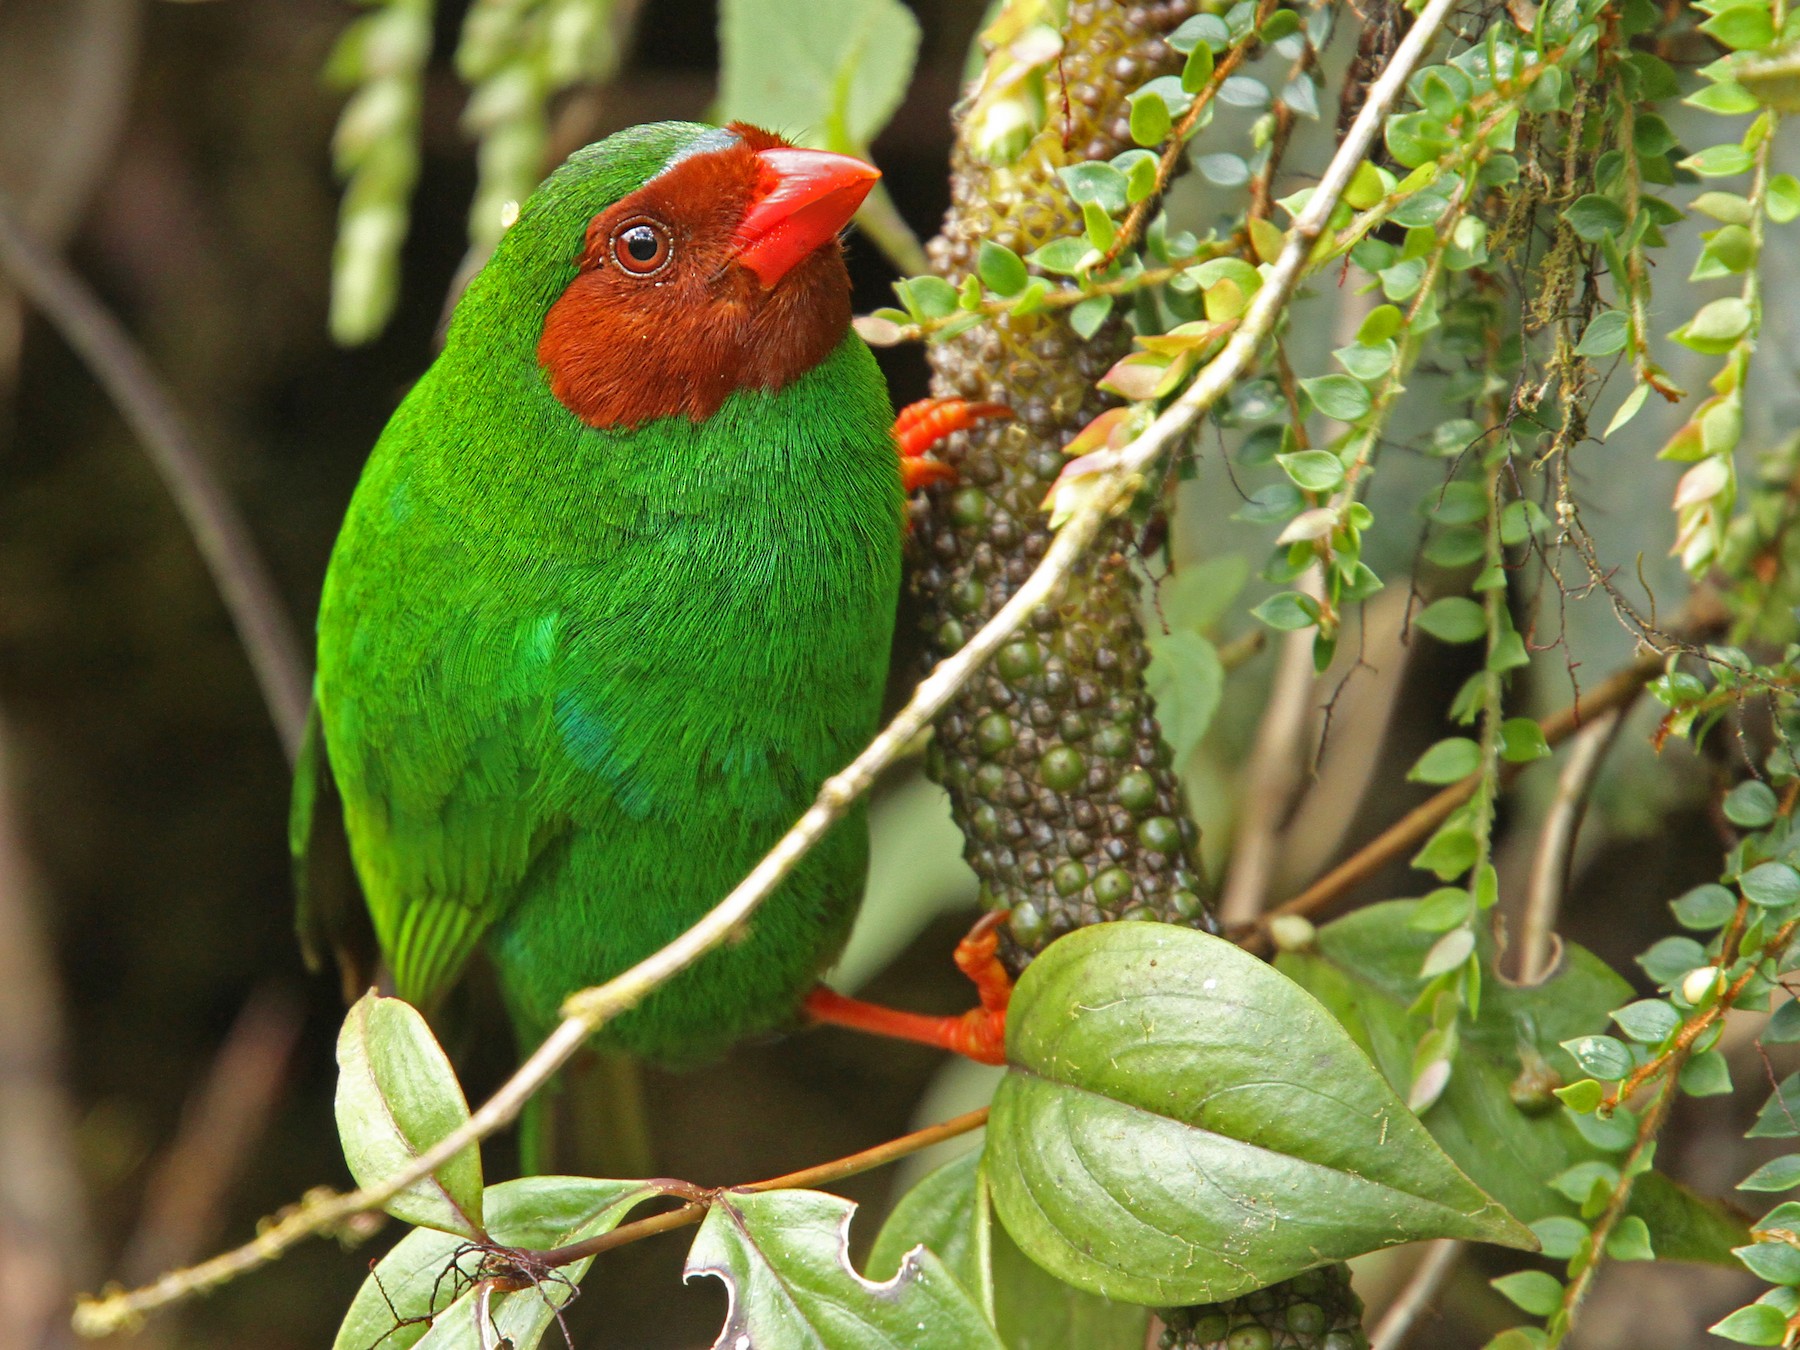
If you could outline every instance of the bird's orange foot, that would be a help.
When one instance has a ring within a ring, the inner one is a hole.
[[[928,398],[908,405],[896,418],[893,431],[901,459],[903,486],[909,494],[918,488],[954,479],[957,473],[952,466],[928,457],[931,450],[946,437],[984,421],[1013,415],[1004,405],[955,399]]]
[[[803,1008],[815,1021],[940,1047],[983,1063],[997,1065],[1004,1063],[1005,1018],[1013,987],[1011,978],[999,959],[997,927],[1007,916],[1001,911],[985,915],[956,947],[954,961],[976,986],[981,1005],[960,1015],[936,1016],[910,1013],[848,997],[821,985],[807,996]]]

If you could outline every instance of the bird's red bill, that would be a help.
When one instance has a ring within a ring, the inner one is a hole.
[[[873,166],[847,155],[790,147],[777,147],[758,151],[759,179],[757,194],[736,231],[733,248],[739,261],[756,274],[765,287],[772,287],[796,265],[837,234],[848,222],[881,175]]]

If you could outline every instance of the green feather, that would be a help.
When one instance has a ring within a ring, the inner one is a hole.
[[[631,431],[590,429],[551,396],[535,353],[546,312],[568,283],[585,221],[718,132],[687,123],[636,128],[578,153],[531,199],[459,306],[443,352],[388,424],[356,490],[327,575],[319,625],[318,705],[356,865],[399,995],[429,1007],[485,939],[522,1038],[541,1037],[568,992],[608,979],[678,935],[737,882],[874,731],[898,584],[901,495],[886,389],[868,348],[850,333],[823,362],[779,391],[739,391],[705,422],[663,418]],[[782,1026],[843,941],[862,890],[867,829],[859,814],[836,830],[756,916],[745,939],[710,956],[608,1029],[613,1043],[665,1061],[702,1058],[742,1035]]]

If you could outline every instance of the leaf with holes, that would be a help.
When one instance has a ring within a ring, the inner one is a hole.
[[[1449,1236],[1535,1247],[1533,1236],[1456,1169],[1339,1025],[1300,987],[1230,943],[1190,929],[1128,921],[1086,927],[1053,943],[1021,976],[1008,1016],[1007,1073],[995,1095],[986,1148],[995,1211],[1030,1258],[1070,1284],[1117,1299],[1154,1304],[1217,1302],[1344,1257],[1423,1237]]]
[[[402,1000],[369,994],[358,1001],[346,1016],[337,1045],[339,1076],[335,1105],[337,1125],[348,1166],[360,1186],[369,1187],[384,1182],[469,1120],[469,1109],[451,1064],[418,1011]],[[482,1234],[482,1175],[478,1144],[470,1143],[433,1173],[401,1191],[383,1206],[388,1213],[407,1222],[475,1239]]]
[[[970,1296],[938,1256],[922,1246],[905,1254],[894,1277],[878,1284],[859,1275],[849,1263],[847,1244],[852,1202],[819,1192],[799,1190],[762,1193],[724,1192],[713,1205],[687,1257],[686,1276],[713,1275],[727,1284],[731,1307],[713,1350],[859,1350],[871,1346],[903,1346],[919,1350],[1001,1350],[1001,1342]]]
[[[1142,1350],[1150,1311],[1141,1305],[1114,1302],[1061,1282],[1026,1257],[993,1218],[981,1170],[982,1152],[978,1149],[940,1167],[919,1181],[900,1201],[877,1237],[868,1262],[869,1278],[889,1278],[896,1274],[906,1253],[920,1244],[942,1257],[962,1286],[990,1310],[1002,1341],[1013,1350],[1077,1345],[1083,1350]]]
[[[451,1234],[421,1227],[408,1234],[377,1263],[351,1303],[334,1342],[333,1350],[407,1350],[432,1333],[427,1350],[459,1344],[473,1349],[481,1343],[473,1336],[457,1342],[458,1327],[475,1332],[473,1285],[485,1250]],[[568,1177],[527,1177],[486,1188],[482,1202],[494,1244],[543,1251],[595,1236],[614,1228],[631,1209],[658,1192],[641,1182]],[[539,1286],[490,1298],[489,1315],[518,1350],[529,1350],[548,1329],[591,1263],[587,1259],[546,1275]]]

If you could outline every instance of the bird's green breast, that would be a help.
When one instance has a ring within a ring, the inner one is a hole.
[[[404,995],[429,999],[482,928],[523,1032],[541,1030],[567,992],[609,977],[673,937],[727,891],[872,733],[884,678],[898,581],[901,495],[884,383],[866,347],[850,334],[823,363],[777,392],[741,391],[703,423],[667,418],[631,431],[594,431],[546,395],[535,371],[440,358],[388,427],[359,485],[327,576],[320,622],[320,707],[354,849],[377,928]],[[716,955],[618,1025],[623,1043],[661,1058],[686,1058],[784,1020],[841,941],[861,890],[865,828],[859,819],[837,833],[757,919],[747,941]]]

